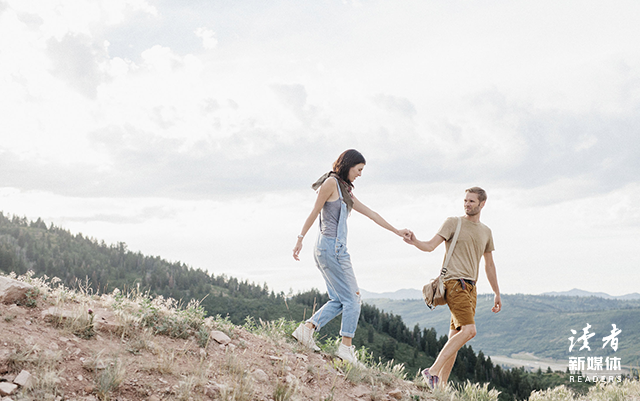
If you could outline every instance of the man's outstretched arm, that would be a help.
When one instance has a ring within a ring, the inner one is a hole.
[[[409,237],[405,236],[404,241],[409,244],[416,246],[419,249],[426,252],[430,252],[437,248],[444,240],[444,238],[437,234],[429,241],[421,241],[416,238],[414,233],[412,231]]]
[[[494,298],[494,305],[491,310],[495,313],[499,312],[501,309],[501,300],[499,287],[497,278],[497,274],[495,265],[491,251],[483,254],[485,262],[485,271],[489,282],[495,295]]]

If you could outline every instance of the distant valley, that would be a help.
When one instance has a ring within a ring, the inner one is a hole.
[[[631,300],[635,300],[640,299],[640,293],[633,293],[620,296],[612,296],[603,292],[591,292],[573,288],[572,290],[560,292],[546,292],[539,295],[558,296],[591,297],[596,297],[608,299]],[[391,292],[387,292],[379,293],[371,292],[361,289],[362,297],[364,299],[378,299],[383,298],[396,300],[411,299],[421,299],[422,295],[421,290],[417,289],[402,289]]]
[[[478,298],[476,321],[478,334],[469,344],[477,351],[481,350],[486,355],[533,354],[538,357],[569,361],[569,357],[620,357],[623,365],[637,366],[640,361],[640,297],[625,299],[621,297],[607,298],[599,296],[502,294],[503,310],[496,315],[490,311],[493,301],[493,294],[481,294]],[[422,328],[435,328],[439,336],[448,333],[450,315],[447,307],[438,307],[432,311],[426,308],[422,299],[370,298],[371,293],[362,292],[366,302],[372,304],[384,311],[400,316],[409,328],[417,324]],[[569,353],[571,330],[577,331],[575,338],[580,337],[587,324],[591,326],[589,333],[595,334],[591,339],[591,351],[584,350],[578,353],[577,347]],[[618,351],[614,351],[610,346],[602,348],[602,338],[609,335],[613,325],[622,330],[618,337],[619,341]],[[412,293],[404,289],[401,294],[405,296]],[[575,295],[576,289],[568,292]]]

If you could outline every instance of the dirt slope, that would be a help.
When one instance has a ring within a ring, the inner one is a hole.
[[[134,314],[128,318],[122,311],[114,310],[112,297],[71,297],[63,302],[52,301],[50,297],[39,296],[27,306],[0,304],[0,379],[10,384],[23,369],[33,376],[30,388],[19,387],[10,399],[93,400],[207,400],[212,399],[245,400],[430,400],[429,392],[393,373],[389,367],[350,369],[326,353],[315,353],[300,346],[287,336],[284,322],[254,325],[253,329],[234,326],[222,319],[208,320],[209,324],[203,326],[211,336],[202,335],[202,329],[182,338],[153,334],[152,329],[140,325],[139,317]],[[78,326],[84,319],[90,319],[91,327]]]

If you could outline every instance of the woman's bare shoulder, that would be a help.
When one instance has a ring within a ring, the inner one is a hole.
[[[322,192],[328,195],[329,195],[329,201],[332,201],[338,198],[337,191],[338,185],[337,180],[333,177],[328,177],[321,186],[320,188],[320,192]]]

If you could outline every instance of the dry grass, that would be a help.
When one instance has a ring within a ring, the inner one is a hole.
[[[37,354],[37,348],[34,346],[26,347],[23,345],[15,345],[11,350],[8,355],[5,362],[7,366],[9,372],[16,373],[27,367],[31,366],[37,363],[40,357]]]
[[[16,355],[19,359],[20,370],[25,369],[29,369],[32,373],[33,378],[31,384],[26,390],[27,396],[37,400],[53,400],[62,394],[61,381],[61,376],[64,372],[64,369],[60,369],[61,356],[59,352],[55,352],[47,351],[43,352],[31,350],[24,352],[18,352]]]
[[[253,380],[245,366],[240,362],[235,354],[229,353],[223,366],[223,369],[231,375],[230,380],[224,388],[221,394],[223,400],[232,401],[246,401],[253,400],[254,391],[253,386],[254,381]]]
[[[112,392],[118,389],[125,377],[126,371],[124,364],[118,357],[114,357],[107,361],[106,362],[106,366],[102,369],[96,369],[95,374],[96,391],[99,399],[106,401],[110,400]]]
[[[568,388],[561,386],[543,391],[535,391],[530,397],[530,401],[565,401],[569,400],[582,401],[640,401],[640,382],[636,381],[625,380],[620,383],[615,382],[605,383],[600,383],[590,388],[589,392],[583,396],[576,395]]]
[[[288,382],[285,380],[279,379],[276,384],[273,395],[273,399],[276,401],[288,401],[295,397],[297,390],[298,385],[297,381],[295,382]]]
[[[126,350],[131,353],[135,355],[139,355],[146,351],[154,352],[158,348],[154,341],[154,337],[150,329],[141,329],[136,336],[130,336],[128,341],[126,343]]]

